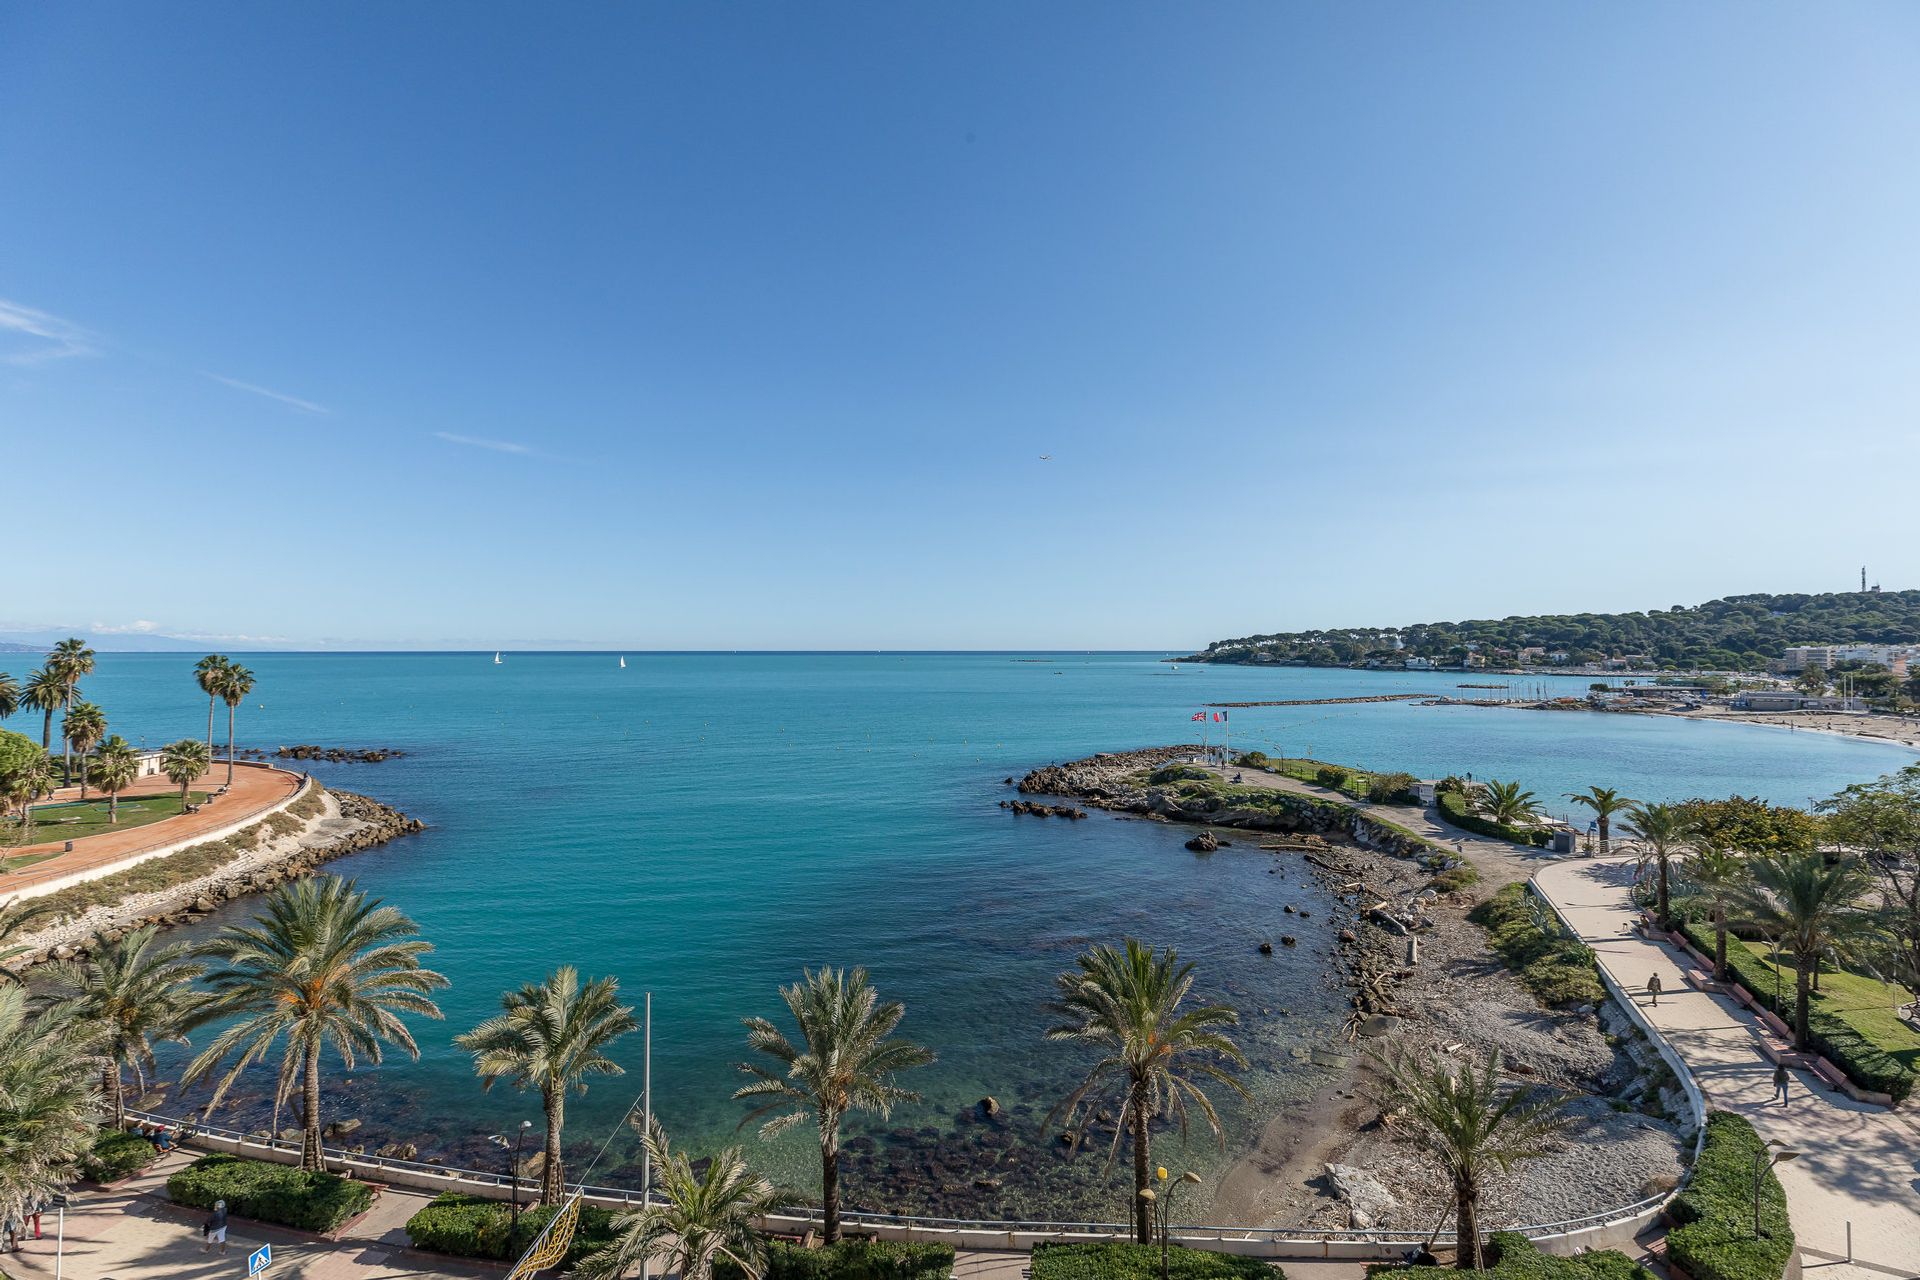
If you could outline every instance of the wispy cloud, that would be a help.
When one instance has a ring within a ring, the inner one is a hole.
[[[327,414],[331,411],[326,407],[314,402],[219,374],[203,371],[204,376],[229,387],[247,392],[279,402],[307,413],[318,414]]]
[[[143,634],[156,632],[160,625],[150,620],[137,620],[127,624],[110,624],[96,621],[91,628],[94,632],[104,634]]]
[[[0,299],[0,363],[15,365],[31,365],[64,358],[97,354],[90,336],[82,328],[48,313]]]
[[[443,431],[435,431],[435,437],[448,443],[468,447],[521,456],[535,456],[538,452],[529,446],[514,442],[467,436]]]

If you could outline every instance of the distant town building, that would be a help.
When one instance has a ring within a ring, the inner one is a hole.
[[[1817,711],[1846,712],[1864,712],[1868,709],[1864,698],[1832,695],[1810,695],[1792,691],[1754,690],[1737,694],[1731,701],[1732,709],[1767,712]]]
[[[1416,656],[1407,658],[1404,663],[1406,670],[1433,670],[1434,664],[1431,659]]]
[[[1898,661],[1908,661],[1920,656],[1920,645],[1904,644],[1851,644],[1792,646],[1785,650],[1783,668],[1795,674],[1811,667],[1829,669],[1841,662],[1855,662],[1891,667]]]

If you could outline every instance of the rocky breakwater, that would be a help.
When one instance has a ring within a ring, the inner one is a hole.
[[[259,748],[241,749],[235,753],[237,757],[260,760],[269,759],[294,760],[334,763],[378,763],[390,759],[404,758],[406,753],[400,750],[388,748],[359,749],[302,744],[291,746],[280,746],[269,752]]]

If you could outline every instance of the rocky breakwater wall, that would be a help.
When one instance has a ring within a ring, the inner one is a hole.
[[[355,793],[323,790],[314,783],[316,804],[272,815],[224,841],[191,848],[80,888],[97,901],[68,902],[58,893],[45,902],[58,922],[20,939],[26,950],[7,966],[18,971],[52,960],[65,960],[86,955],[140,927],[195,923],[223,904],[313,874],[329,862],[424,829],[424,823],[378,801]],[[232,853],[231,858],[204,872],[207,850]],[[176,878],[169,879],[169,862],[184,859]]]

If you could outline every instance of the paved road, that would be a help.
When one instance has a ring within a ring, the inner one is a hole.
[[[1633,858],[1558,861],[1539,870],[1534,883],[1562,912],[1624,991],[1644,991],[1649,978],[1658,971],[1664,988],[1658,1007],[1640,1007],[1687,1063],[1711,1106],[1745,1115],[1764,1138],[1777,1138],[1803,1154],[1778,1168],[1808,1276],[1824,1280],[1879,1280],[1920,1277],[1920,1125],[1909,1115],[1863,1104],[1818,1085],[1808,1072],[1796,1072],[1787,1107],[1771,1102],[1773,1065],[1761,1052],[1759,1023],[1730,999],[1697,991],[1687,984],[1682,973],[1692,962],[1683,952],[1633,932],[1634,913],[1628,898]],[[1854,1265],[1845,1264],[1848,1223],[1852,1225]]]

